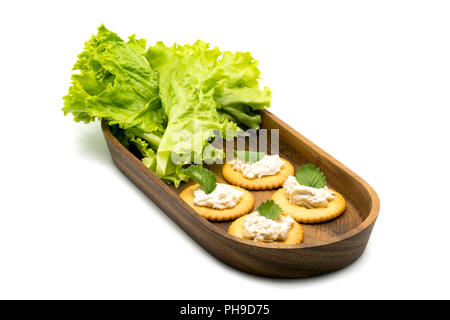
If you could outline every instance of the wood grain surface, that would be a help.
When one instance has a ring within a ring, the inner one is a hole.
[[[344,213],[333,220],[317,224],[302,224],[304,231],[304,243],[296,245],[282,245],[274,243],[263,243],[238,238],[226,233],[231,222],[210,222],[200,216],[177,195],[193,182],[185,184],[177,188],[166,184],[143,165],[141,161],[115,139],[106,123],[102,121],[102,129],[113,160],[120,170],[132,181],[178,225],[207,251],[224,262],[240,270],[259,275],[273,277],[308,277],[330,272],[345,267],[358,258],[364,250],[379,212],[379,200],[374,190],[361,178],[268,111],[261,111],[263,129],[279,129],[280,156],[290,161],[295,169],[306,163],[311,163],[318,167],[325,173],[329,186],[344,195],[347,201],[347,207]],[[255,198],[255,208],[262,202],[269,199],[274,190],[252,192]],[[222,165],[215,164],[208,167],[216,174],[218,182],[224,182],[221,170]],[[270,133],[268,139],[270,144]]]

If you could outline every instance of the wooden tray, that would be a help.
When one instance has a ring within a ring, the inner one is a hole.
[[[122,145],[112,134],[106,122],[102,122],[102,129],[113,160],[119,169],[178,225],[207,251],[225,263],[244,271],[254,274],[273,277],[307,277],[326,273],[343,268],[357,259],[364,251],[379,211],[379,200],[377,194],[365,181],[268,111],[262,111],[262,128],[279,130],[280,155],[290,161],[296,169],[304,163],[312,163],[317,166],[325,173],[329,186],[344,195],[347,201],[347,208],[341,216],[328,222],[310,225],[302,224],[304,231],[304,243],[296,245],[286,245],[263,243],[238,238],[226,233],[230,223],[212,223],[200,216],[177,195],[190,184],[184,184],[177,189],[165,183],[143,165],[141,161]],[[255,198],[255,208],[263,201],[269,199],[274,190],[252,192]],[[219,183],[224,181],[221,172],[221,165],[214,165],[209,168],[216,174]]]

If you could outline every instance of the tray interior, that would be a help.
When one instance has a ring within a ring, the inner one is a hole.
[[[261,128],[268,129],[267,138],[268,145],[267,150],[271,150],[272,129],[276,129],[278,133],[274,137],[278,136],[280,156],[290,161],[296,171],[302,164],[311,163],[320,168],[326,174],[328,186],[339,192],[345,197],[347,204],[346,209],[343,214],[333,220],[316,224],[302,224],[304,232],[304,242],[296,246],[310,246],[338,241],[341,236],[362,224],[373,210],[373,204],[376,211],[378,204],[376,194],[362,179],[329,155],[268,111],[261,112],[262,120]],[[260,203],[269,199],[276,190],[251,191],[255,199],[255,210]],[[221,164],[205,166],[214,172],[218,182],[225,182],[223,177]],[[171,196],[178,197],[180,192],[195,182],[182,183],[179,188],[168,186],[174,192]],[[212,224],[226,232],[231,222],[207,222]],[[239,149],[250,149],[248,143],[250,139],[246,138],[244,144],[240,145]],[[139,151],[130,149],[131,153],[138,157]],[[239,144],[235,140],[234,149]]]
[[[334,236],[342,234],[358,226],[365,218],[350,198],[346,197],[347,205],[345,212],[340,216],[330,221],[317,224],[302,224],[304,232],[304,244],[313,244],[327,240]],[[255,203],[254,210],[258,207],[260,203],[270,199],[271,195],[277,190],[262,191],[251,191],[251,192],[255,198]],[[212,165],[207,167],[215,173],[217,178],[217,182],[226,183],[221,173],[222,165]],[[227,231],[231,221],[229,222],[209,222],[214,224],[225,231]],[[187,187],[193,184],[195,182],[189,182],[191,183],[184,184],[178,188],[172,187],[175,193],[179,193]],[[303,163],[299,163],[288,158],[281,153],[280,156],[290,161],[294,166],[296,170]],[[339,192],[340,190],[330,183],[328,185]]]
[[[302,224],[304,232],[304,242],[299,246],[306,245],[313,245],[320,242],[326,241],[333,237],[343,234],[353,229],[362,223],[368,214],[359,208],[346,188],[342,188],[334,181],[327,176],[328,180],[328,186],[343,194],[347,202],[347,206],[345,212],[338,217],[330,221],[316,224]],[[306,163],[313,163],[319,166],[327,175],[328,168],[324,168],[315,161],[311,162],[303,158],[301,153],[297,152],[288,145],[283,143],[280,138],[280,156],[290,161],[296,170],[302,165]],[[260,203],[270,199],[271,195],[278,189],[263,191],[249,191],[253,194],[255,201],[254,210],[258,207]],[[218,164],[205,166],[216,174],[217,182],[222,183],[226,183],[222,174],[222,165]],[[189,183],[184,183],[178,188],[171,186],[172,190],[178,194],[187,187],[195,183],[190,181]],[[231,222],[210,222],[222,229],[226,232]]]

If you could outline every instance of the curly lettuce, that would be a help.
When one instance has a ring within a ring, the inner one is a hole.
[[[156,174],[163,179],[172,178],[178,176],[180,167],[187,163],[200,163],[223,157],[221,150],[214,149],[208,142],[210,138],[215,136],[215,131],[220,132],[223,136],[227,136],[227,130],[237,131],[239,123],[254,129],[259,128],[261,117],[249,110],[258,110],[270,105],[271,94],[267,88],[262,92],[258,87],[258,80],[260,73],[256,66],[257,62],[253,59],[249,53],[241,53],[222,52],[217,48],[209,48],[209,43],[198,41],[192,45],[175,45],[168,47],[159,42],[148,50],[146,55],[151,65],[159,73],[159,92],[164,110],[168,118],[168,123],[157,152]],[[188,179],[188,177],[178,177],[182,179]],[[207,147],[209,152],[204,152]]]
[[[158,75],[151,67],[147,60],[142,54],[146,48],[146,41],[137,39],[132,35],[128,42],[124,42],[119,36],[107,29],[103,25],[98,28],[98,33],[85,43],[85,49],[78,57],[73,69],[79,71],[71,76],[72,82],[68,95],[64,96],[64,114],[72,113],[75,121],[89,122],[97,119],[106,119],[110,125],[119,124],[122,129],[134,128],[136,132],[161,134],[164,130],[167,119],[161,104],[158,92]]]
[[[208,43],[198,41],[191,45],[175,45],[168,47],[161,42],[147,48],[145,39],[138,39],[133,35],[126,42],[102,25],[98,29],[98,33],[85,42],[85,47],[74,66],[75,73],[71,76],[72,82],[68,94],[64,98],[64,114],[72,113],[75,121],[90,122],[96,119],[108,121],[114,135],[128,148],[133,148],[141,154],[143,163],[162,179],[177,186],[183,181],[187,181],[189,177],[183,169],[184,163],[207,163],[223,158],[223,151],[212,146],[209,141],[218,133],[222,136],[238,131],[240,127],[258,129],[262,120],[256,111],[270,106],[271,94],[269,88],[260,91],[258,81],[260,73],[256,62],[248,52],[222,52],[217,48],[210,48]]]

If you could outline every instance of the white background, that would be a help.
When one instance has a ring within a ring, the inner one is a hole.
[[[449,298],[449,240],[450,228],[449,181],[450,25],[450,3],[442,1],[129,1],[3,1],[0,6],[0,89],[1,185],[0,208],[0,298],[115,299],[213,299],[416,298]],[[311,279],[279,280],[251,276],[226,266],[205,252],[143,195],[112,163],[98,124],[79,125],[61,113],[62,98],[67,92],[72,67],[84,44],[101,22],[124,38],[134,33],[152,43],[162,39],[166,44],[192,42],[200,38],[226,50],[250,51],[259,62],[265,84],[271,88],[273,95],[271,111],[368,181],[380,195],[382,209],[366,251],[358,261],[342,271]]]

